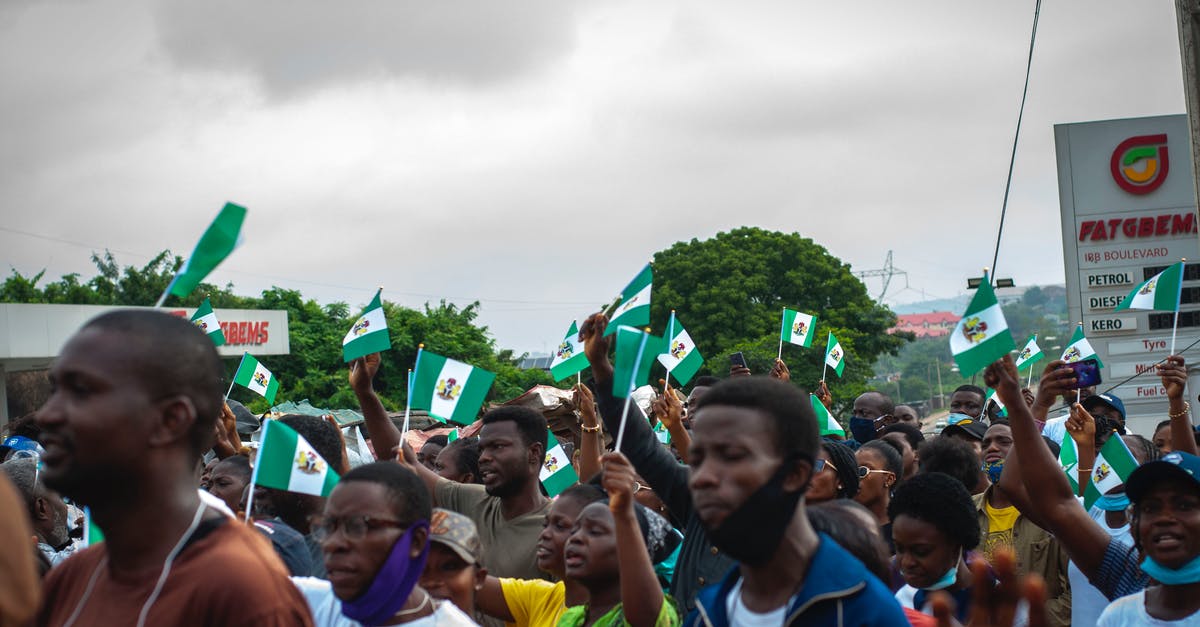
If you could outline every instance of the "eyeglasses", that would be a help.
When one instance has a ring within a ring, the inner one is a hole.
[[[834,471],[835,473],[839,471],[834,464],[828,460],[818,458],[814,464],[814,473],[818,473],[823,471],[827,467]]]
[[[865,466],[859,466],[857,470],[858,477],[862,479],[866,478],[869,474],[876,473],[885,474],[894,476],[893,472],[885,470],[879,470],[871,469]]]
[[[643,490],[650,491],[652,489],[648,486],[635,481],[634,484],[633,493],[635,494]]]
[[[320,516],[314,516],[309,519],[312,538],[318,542],[322,542],[330,537],[340,529],[345,537],[350,540],[361,540],[370,531],[387,528],[404,529],[408,526],[398,521],[375,518],[367,516],[328,517]]]

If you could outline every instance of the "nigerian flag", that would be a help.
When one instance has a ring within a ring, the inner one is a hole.
[[[1060,465],[1065,473],[1071,486],[1073,495],[1078,495],[1078,455],[1076,445],[1070,433],[1068,432],[1064,434],[1060,448],[1060,452],[1058,460]]]
[[[391,345],[386,320],[381,302],[381,288],[343,338],[343,355],[345,363],[361,357],[390,349]]]
[[[696,348],[694,343],[690,336],[676,317],[674,309],[672,310],[666,337],[668,341],[666,351],[658,356],[658,360],[676,380],[680,386],[686,385],[703,365],[703,358]]]
[[[1061,359],[1065,362],[1070,363],[1088,359],[1095,359],[1100,367],[1103,367],[1103,363],[1085,336],[1082,323],[1079,323],[1068,344],[1061,355]]]
[[[547,450],[542,468],[540,469],[539,478],[549,497],[553,498],[569,487],[578,483],[578,477],[571,462],[564,449],[555,437],[552,432],[548,432],[546,446]]]
[[[816,416],[817,422],[821,436],[832,435],[837,435],[845,439],[845,430],[829,412],[828,410],[816,395],[810,393],[810,399],[812,407]]]
[[[1134,288],[1115,309],[1116,311],[1132,309],[1145,310],[1175,311],[1179,309],[1184,269],[1184,264],[1180,262],[1169,266],[1161,272]]]
[[[213,310],[209,299],[206,297],[190,319],[190,321],[207,334],[217,347],[226,343],[226,340],[218,320]]]
[[[1130,475],[1139,465],[1119,434],[1113,434],[1099,451],[1095,459],[1089,483],[1085,486],[1084,499],[1084,508],[1090,510],[1092,506],[1099,498],[1110,490],[1124,484]]]
[[[619,305],[612,315],[604,333],[605,336],[612,334],[620,325],[639,326],[648,324],[650,320],[650,310],[652,279],[652,269],[648,263],[629,284],[621,292]]]
[[[789,309],[784,307],[781,328],[781,341],[805,347],[810,347],[814,336],[813,332],[817,320],[816,316]]]
[[[550,368],[551,374],[557,382],[580,372],[588,367],[589,363],[584,352],[584,345],[578,338],[578,327],[577,322],[573,321],[563,339],[556,349]]]
[[[1017,357],[1015,364],[1018,371],[1022,370],[1027,367],[1032,368],[1035,363],[1041,360],[1045,357],[1037,343],[1037,334],[1032,334]]]
[[[83,510],[85,521],[83,540],[84,546],[91,546],[104,541],[104,536],[102,531],[95,523],[90,510],[90,507],[84,506]]]
[[[997,406],[999,410],[999,416],[1007,416],[1007,412],[1005,404],[998,398],[995,390],[989,387],[986,390],[986,396],[984,404],[985,410],[989,402],[994,402]]]
[[[191,293],[200,282],[228,256],[242,241],[240,231],[247,212],[245,208],[231,203],[227,203],[203,234],[183,268],[176,274],[168,288],[169,294],[184,297]]]
[[[293,429],[275,419],[270,419],[265,422],[254,471],[254,484],[276,489],[318,496],[328,496],[338,481],[339,476],[305,439]]]
[[[669,430],[665,427],[661,421],[656,423],[653,429],[655,435],[659,442],[665,445],[669,445],[671,442],[671,436]]]
[[[474,421],[496,376],[494,373],[420,349],[413,373],[413,384],[411,392],[411,408],[428,410],[430,415],[443,421],[450,420],[463,425],[469,425]]]
[[[955,327],[950,340],[951,351],[963,377],[970,377],[1015,349],[1015,343],[1009,331],[1008,326],[990,283],[989,277],[985,274],[982,281],[969,304],[966,311]]]
[[[844,350],[835,336],[831,332],[828,334],[827,347],[825,357],[825,366],[833,368],[838,376],[841,377],[844,370]]]
[[[245,352],[234,377],[234,383],[245,387],[265,398],[269,404],[273,404],[277,392],[279,388],[279,383],[272,373],[255,358]]]
[[[648,383],[650,369],[656,356],[664,352],[666,348],[665,339],[632,327],[622,326],[617,329],[613,379],[613,397],[626,398],[632,390]]]

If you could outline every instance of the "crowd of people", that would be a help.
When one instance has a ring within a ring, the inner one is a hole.
[[[579,437],[572,443],[580,482],[549,499],[539,480],[547,449],[547,420],[536,410],[506,405],[484,412],[477,437],[430,438],[414,451],[371,387],[380,363],[377,354],[350,362],[348,384],[360,403],[373,454],[351,453],[335,421],[300,415],[273,417],[297,432],[341,477],[327,498],[254,485],[254,452],[238,436],[257,419],[224,398],[224,372],[211,340],[186,320],[153,311],[127,310],[100,315],[69,340],[49,372],[52,394],[38,412],[8,425],[0,462],[0,574],[0,625],[499,625],[575,627],[621,625],[1200,625],[1200,466],[1181,356],[1170,356],[1155,368],[1169,400],[1168,414],[1153,434],[1129,434],[1121,398],[1078,387],[1072,368],[1053,360],[1031,391],[1007,356],[982,373],[999,404],[970,384],[953,391],[946,427],[938,433],[923,427],[915,411],[874,390],[853,398],[847,436],[821,435],[810,396],[793,383],[784,361],[759,377],[738,366],[726,378],[700,377],[685,394],[662,381],[645,419],[622,419],[627,403],[614,395],[606,317],[596,313],[580,327],[591,376],[573,390]],[[1113,437],[1137,464],[1126,477],[1105,454]],[[834,398],[822,381],[815,396],[832,411]],[[624,424],[621,450],[611,448]],[[664,445],[655,424],[671,435]]]

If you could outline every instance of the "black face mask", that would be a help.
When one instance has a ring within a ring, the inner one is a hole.
[[[792,519],[804,489],[788,492],[783,489],[783,483],[794,466],[795,458],[788,457],[766,483],[749,496],[743,504],[730,514],[717,529],[705,529],[712,544],[736,560],[752,566],[763,565],[774,555]]]

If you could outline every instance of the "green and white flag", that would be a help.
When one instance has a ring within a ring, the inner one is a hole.
[[[1129,293],[1115,309],[1116,311],[1132,309],[1143,310],[1175,311],[1179,309],[1184,268],[1184,264],[1180,262],[1169,266],[1164,270],[1136,287]]]
[[[448,443],[453,442],[459,439],[460,435],[459,428],[456,427],[450,431],[447,435],[447,439]]]
[[[950,343],[951,351],[963,377],[970,377],[1015,349],[1015,343],[986,273],[963,316],[957,324],[951,336]]]
[[[1034,364],[1046,357],[1037,344],[1037,334],[1032,334],[1017,357],[1015,364],[1018,371],[1022,370],[1027,367],[1032,368]]]
[[[652,280],[652,269],[648,263],[629,284],[622,291],[619,305],[610,317],[610,321],[604,332],[605,336],[612,334],[620,325],[635,326],[644,326],[650,322],[650,311]]]
[[[993,402],[998,406],[1000,416],[1007,416],[1006,406],[998,397],[995,390],[990,387],[986,389],[986,396],[984,404],[984,408],[986,409],[989,402]]]
[[[1061,360],[1065,362],[1070,363],[1088,359],[1095,359],[1100,367],[1103,367],[1103,363],[1087,339],[1084,334],[1082,322],[1077,327],[1061,356]]]
[[[838,435],[844,439],[846,437],[845,430],[837,420],[830,414],[828,410],[816,395],[810,393],[810,399],[818,424],[821,436],[832,435]]]
[[[85,520],[83,540],[84,546],[92,546],[104,541],[104,536],[102,531],[95,523],[89,507],[84,506],[83,511]]]
[[[1139,465],[1119,434],[1113,434],[1099,451],[1095,459],[1089,483],[1085,488],[1084,497],[1084,510],[1089,510],[1096,501],[1110,490],[1124,484],[1130,475]]]
[[[781,341],[805,347],[810,347],[813,341],[815,325],[817,321],[816,316],[790,309],[784,308],[781,329]]]
[[[210,301],[207,297],[197,309],[190,319],[192,323],[205,332],[213,342],[215,346],[220,346],[226,344],[226,338],[211,305]]]
[[[272,373],[255,358],[245,352],[234,377],[234,383],[245,387],[265,398],[269,404],[274,404],[274,400],[279,387],[279,383]]]
[[[464,425],[469,425],[474,421],[496,376],[494,373],[421,349],[413,372],[413,384],[410,397],[412,408],[426,409],[431,416],[444,421],[449,420]]]
[[[547,450],[542,468],[540,469],[539,478],[549,497],[553,498],[571,486],[576,484],[579,480],[570,459],[562,446],[554,436],[552,432],[547,433]]]
[[[181,271],[174,277],[168,289],[168,293],[180,297],[184,297],[191,293],[207,275],[221,263],[242,241],[240,231],[246,215],[246,208],[227,202],[220,212],[201,237]]]
[[[577,322],[573,321],[566,334],[556,350],[550,367],[550,371],[556,382],[561,381],[580,372],[588,367],[589,363],[585,354],[583,342],[579,341]]]
[[[671,436],[669,430],[665,427],[661,421],[656,423],[653,429],[656,437],[662,444],[667,445],[671,444]]]
[[[656,356],[664,352],[666,347],[664,339],[632,327],[621,326],[617,331],[613,381],[613,397],[627,398],[631,391],[648,383],[650,370]]]
[[[674,310],[672,310],[666,338],[669,338],[667,351],[658,356],[658,360],[676,380],[680,386],[686,385],[703,365],[704,359],[695,346],[694,342],[681,323],[677,320]]]
[[[254,484],[276,489],[324,497],[329,495],[339,479],[338,475],[302,435],[278,420],[270,419],[265,422],[254,471]]]
[[[1060,448],[1059,463],[1066,475],[1071,486],[1073,495],[1078,495],[1078,455],[1076,445],[1070,433],[1065,433]]]
[[[381,302],[381,290],[379,290],[343,339],[343,354],[345,363],[361,357],[390,349],[391,344],[384,312]]]
[[[826,352],[825,353],[825,367],[833,368],[838,376],[841,377],[844,370],[844,350],[835,336],[830,332],[828,336]]]

